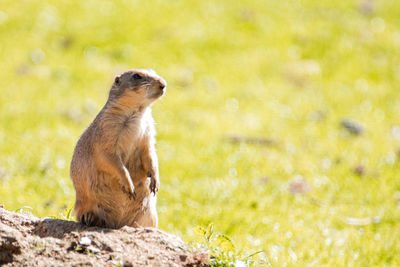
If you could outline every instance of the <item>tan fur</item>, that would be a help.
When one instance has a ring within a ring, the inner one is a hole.
[[[116,77],[110,91],[109,97],[106,104],[80,138],[76,146],[72,160],[70,173],[76,192],[75,212],[77,220],[89,225],[116,228],[126,225],[130,226],[157,227],[158,221],[156,209],[157,192],[159,185],[158,160],[155,150],[155,129],[150,106],[155,100],[163,95],[166,89],[166,82],[152,70],[145,70],[137,69],[128,71]]]

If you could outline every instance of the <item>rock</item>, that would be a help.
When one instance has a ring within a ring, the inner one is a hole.
[[[6,263],[11,262],[14,260],[14,256],[20,254],[21,254],[21,247],[17,240],[23,236],[17,231],[5,225],[0,225],[0,264],[2,263]]]
[[[138,228],[124,227],[118,230],[93,227],[88,227],[76,222],[47,218],[38,218],[29,213],[16,213],[8,211],[0,207],[0,266],[111,266],[115,264],[126,266],[210,266],[208,260],[208,254],[200,250],[193,251],[178,237],[153,228]]]
[[[88,246],[93,242],[88,238],[89,237],[84,236],[85,237],[82,237],[79,243],[81,244],[79,245]]]

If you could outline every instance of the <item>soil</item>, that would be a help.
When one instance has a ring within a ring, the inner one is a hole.
[[[29,213],[17,213],[8,211],[0,207],[0,266],[210,266],[208,260],[208,254],[200,250],[193,250],[178,237],[153,228],[134,228],[126,226],[118,230],[94,227],[88,227],[76,222],[49,218],[39,218]]]

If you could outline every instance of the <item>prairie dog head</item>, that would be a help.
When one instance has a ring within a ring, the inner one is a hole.
[[[114,81],[109,94],[109,101],[115,101],[122,105],[130,107],[139,106],[145,107],[149,105],[165,93],[167,84],[165,80],[158,75],[153,69],[131,69],[115,77]]]

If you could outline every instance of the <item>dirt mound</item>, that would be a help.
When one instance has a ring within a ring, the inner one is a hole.
[[[178,237],[153,228],[138,228],[124,227],[118,230],[114,230],[94,227],[87,227],[75,222],[48,218],[40,219],[29,213],[16,213],[8,211],[0,207],[0,266],[7,266],[209,266],[207,253],[200,251],[191,252],[188,246]]]

